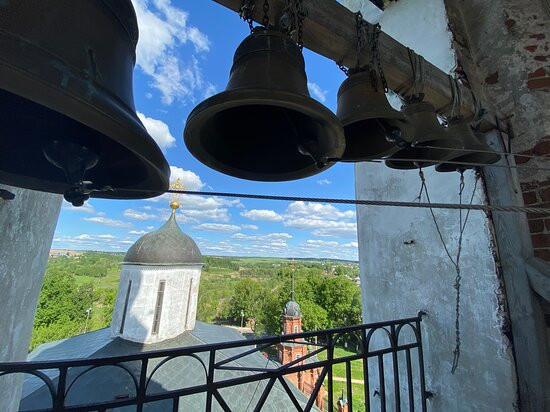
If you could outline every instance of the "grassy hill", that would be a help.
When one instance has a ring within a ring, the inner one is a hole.
[[[241,310],[245,311],[245,320],[259,333],[278,333],[281,311],[290,294],[290,274],[294,269],[296,276],[296,299],[303,306],[304,318],[304,328],[317,329],[356,322],[360,308],[360,290],[351,279],[358,276],[358,263],[332,260],[310,259],[293,260],[281,258],[251,257],[227,257],[205,256],[199,291],[197,319],[211,323],[239,324]],[[105,327],[110,324],[120,276],[120,264],[124,259],[124,254],[96,252],[86,252],[81,255],[68,257],[63,256],[51,257],[48,262],[42,291],[39,300],[31,344],[31,350],[42,343]],[[332,302],[338,302],[338,313],[330,306]],[[347,306],[340,304],[341,299],[347,302]],[[89,318],[86,312],[91,307]]]

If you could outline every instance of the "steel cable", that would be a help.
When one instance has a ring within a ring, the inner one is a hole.
[[[320,203],[347,204],[352,205],[385,206],[419,208],[478,210],[486,212],[508,212],[545,214],[550,215],[550,209],[533,207],[521,206],[493,205],[471,204],[472,205],[449,203],[429,203],[417,202],[373,200],[355,199],[323,198],[312,197],[294,196],[271,195],[239,193],[207,191],[199,191],[179,190],[169,189],[166,193],[206,196],[231,197],[249,199],[273,200],[282,201],[298,201]]]

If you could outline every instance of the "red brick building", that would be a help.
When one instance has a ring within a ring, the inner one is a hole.
[[[302,322],[300,306],[294,300],[294,286],[292,290],[291,300],[286,303],[282,319],[282,334],[285,335],[302,332]],[[283,365],[304,357],[308,352],[307,342],[303,339],[296,339],[292,342],[283,342],[278,345],[278,359]],[[316,368],[287,375],[286,376],[299,390],[309,397],[313,391],[322,369]],[[321,410],[323,410],[324,398],[325,391],[322,385],[316,397],[315,405]],[[317,359],[315,358],[310,358],[305,361],[307,363]],[[297,364],[302,364],[302,361]]]

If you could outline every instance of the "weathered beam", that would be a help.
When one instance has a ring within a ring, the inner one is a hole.
[[[340,62],[346,66],[354,66],[356,57],[356,29],[355,14],[335,0],[302,0],[308,14],[304,22],[303,43],[305,47],[336,62]],[[407,87],[411,82],[413,77],[407,47],[383,32],[380,36],[380,60],[390,89],[398,91]],[[448,75],[427,61],[425,66],[425,99],[434,105],[438,110],[448,105],[451,100],[451,89]],[[472,116],[474,111],[474,102],[470,89],[460,85],[462,102],[460,113],[467,117]],[[286,0],[269,0],[269,16],[271,22],[277,22],[286,4]],[[212,0],[238,13],[243,0]],[[256,0],[256,6],[252,17],[257,22],[261,22],[263,18],[263,0]],[[368,55],[365,49],[360,58],[360,64],[368,64]]]

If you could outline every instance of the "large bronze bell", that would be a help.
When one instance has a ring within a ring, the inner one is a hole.
[[[477,165],[487,165],[495,163],[499,161],[501,157],[498,153],[494,152],[487,143],[482,142],[483,134],[479,133],[474,133],[468,122],[462,121],[457,121],[450,124],[449,129],[449,133],[462,141],[462,147],[463,151],[458,150],[454,152],[454,155],[446,160],[454,162],[452,163],[440,163],[436,167],[437,172],[444,172],[461,171],[474,168]],[[464,164],[459,163],[464,161]]]
[[[184,132],[185,143],[190,152],[203,163],[220,172],[244,179],[266,181],[284,181],[302,178],[316,174],[332,166],[334,161],[342,156],[345,145],[342,128],[335,114],[309,96],[303,56],[297,45],[287,36],[276,31],[258,27],[240,45],[236,51],[227,87],[225,91],[209,98],[198,105],[189,115]]]
[[[344,127],[346,142],[346,149],[341,160],[355,162],[388,155],[397,150],[396,142],[400,141],[406,125],[404,115],[391,107],[382,88],[377,85],[379,79],[373,71],[365,70],[351,75],[341,84],[338,93],[337,115]]]
[[[65,193],[65,198],[78,206],[90,196],[109,198],[144,198],[159,195],[168,188],[169,166],[159,148],[136,116],[132,90],[132,79],[138,33],[136,17],[130,0],[109,1],[37,0],[0,2],[0,182],[10,185],[56,193]]]
[[[454,150],[462,147],[461,141],[451,134],[442,126],[438,122],[434,107],[430,103],[423,101],[418,101],[407,104],[403,108],[403,112],[412,125],[414,129],[413,133],[404,135],[404,138],[408,143],[398,151],[390,156],[385,162],[388,167],[396,169],[412,169],[431,166],[438,163],[438,161],[445,160],[453,155]]]

